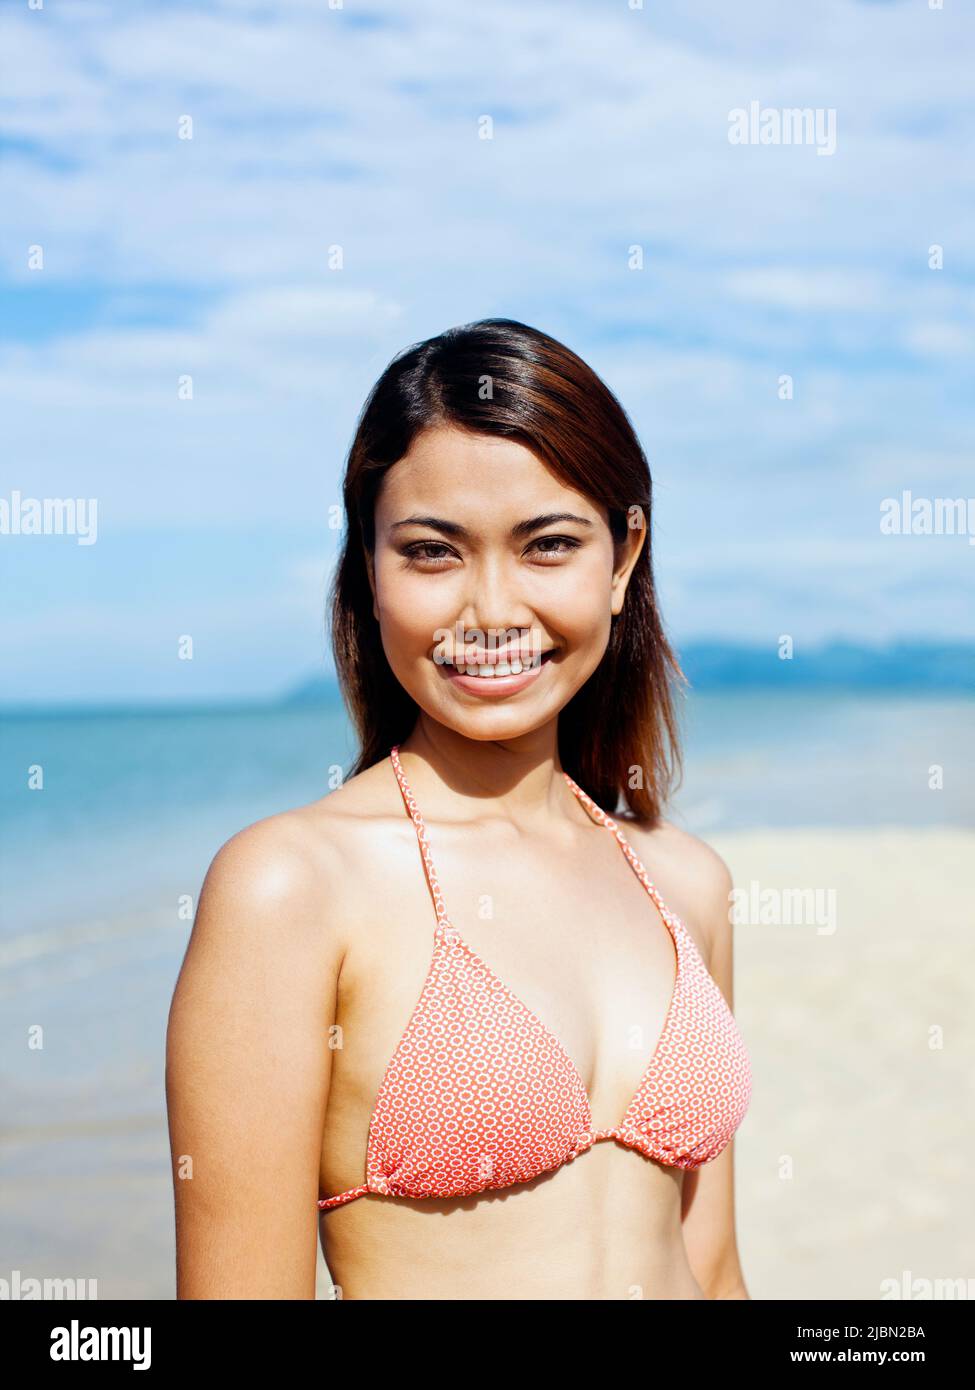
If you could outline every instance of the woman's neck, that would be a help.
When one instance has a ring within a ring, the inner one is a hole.
[[[569,813],[574,818],[575,798],[567,792],[558,755],[557,721],[512,739],[475,740],[464,736],[421,713],[413,731],[400,747],[406,775],[424,813],[436,817],[438,813],[463,819],[466,808],[472,818],[482,818],[490,802],[491,811],[523,828]]]

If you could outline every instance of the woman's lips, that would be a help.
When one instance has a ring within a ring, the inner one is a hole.
[[[440,668],[445,676],[453,685],[471,693],[487,697],[498,697],[514,693],[526,687],[538,679],[547,664],[546,658],[551,656],[551,651],[545,653],[537,665],[527,665],[519,674],[485,676],[471,675],[459,672],[453,665],[441,663]]]

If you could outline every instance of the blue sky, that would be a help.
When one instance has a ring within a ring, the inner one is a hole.
[[[533,324],[564,340],[603,375],[635,422],[655,474],[658,583],[673,636],[813,644],[834,636],[878,643],[897,636],[975,639],[975,549],[961,536],[881,536],[880,501],[905,489],[923,497],[971,496],[975,284],[970,83],[975,17],[952,0],[939,12],[922,0],[673,5],[499,0],[489,6],[322,3],[49,3],[40,12],[9,4],[0,13],[5,72],[0,143],[0,452],[1,495],[98,498],[98,544],[80,547],[71,536],[1,537],[6,700],[263,696],[286,687],[323,661],[322,600],[339,535],[328,526],[357,412],[376,376],[399,349],[454,324],[500,313]],[[837,150],[824,158],[810,145],[730,145],[728,114],[749,105],[834,109]],[[194,661],[177,660],[177,638],[194,636]],[[177,379],[192,373],[194,400],[177,400]],[[928,268],[930,245],[944,246],[944,270]],[[794,377],[794,400],[778,399],[780,375]],[[343,247],[344,269],[328,268],[332,245]],[[643,248],[644,269],[629,269],[630,247]],[[27,268],[33,246],[43,247],[43,270]],[[494,139],[477,138],[485,114],[494,120]],[[194,139],[177,138],[188,114]]]

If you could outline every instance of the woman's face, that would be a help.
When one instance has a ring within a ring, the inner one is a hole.
[[[630,530],[617,564],[605,509],[564,484],[525,446],[510,440],[440,426],[422,432],[402,459],[386,473],[376,507],[376,545],[370,575],[385,654],[397,679],[428,717],[474,740],[510,739],[537,729],[554,719],[600,664],[608,642],[611,616],[622,608],[626,584],[646,534],[643,527]]]

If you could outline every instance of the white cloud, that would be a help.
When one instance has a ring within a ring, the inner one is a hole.
[[[972,331],[956,323],[943,321],[928,321],[910,324],[902,336],[902,342],[913,351],[922,355],[937,358],[970,358],[975,350],[975,336]]]
[[[823,311],[876,309],[889,303],[890,292],[877,274],[866,275],[852,271],[821,270],[809,267],[779,268],[770,267],[736,272],[725,278],[728,292],[736,298],[787,309]]]

